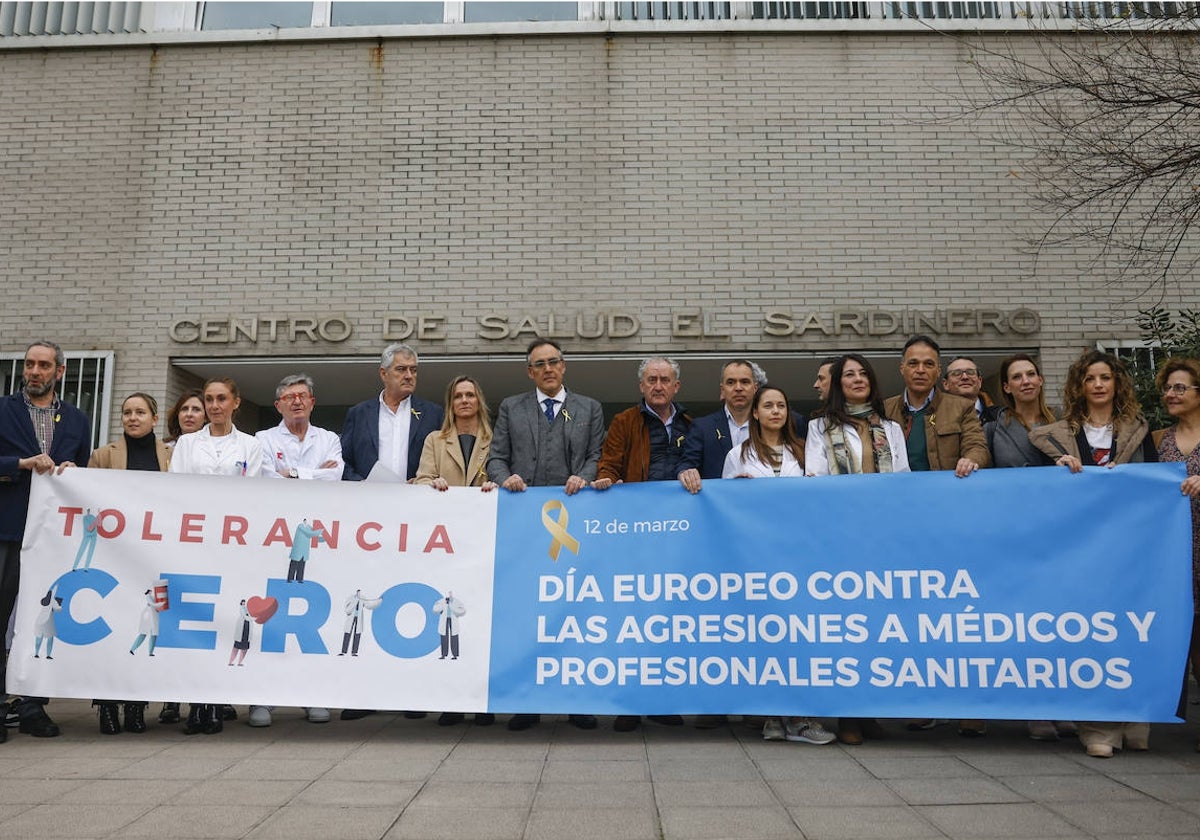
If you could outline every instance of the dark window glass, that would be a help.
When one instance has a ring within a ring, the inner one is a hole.
[[[331,24],[337,26],[370,25],[404,25],[442,23],[444,19],[444,3],[439,0],[435,2],[333,2],[331,8]]]
[[[464,20],[469,23],[478,22],[546,21],[553,20],[578,20],[578,4],[574,2],[472,2],[468,0],[464,5]]]
[[[206,2],[204,9],[204,16],[201,28],[205,30],[287,28],[299,28],[310,27],[312,22],[312,2]]]

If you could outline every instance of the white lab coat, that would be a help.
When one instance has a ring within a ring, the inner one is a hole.
[[[278,471],[296,468],[299,479],[341,481],[343,473],[344,464],[339,436],[331,431],[310,425],[302,442],[282,421],[275,427],[257,432],[255,436],[262,444],[263,452],[262,476],[272,478],[284,478]],[[320,469],[320,465],[328,461],[336,461],[336,467]]]
[[[803,469],[789,450],[785,448],[783,452],[781,474],[776,476],[772,467],[761,462],[751,448],[746,459],[742,458],[742,445],[736,445],[727,454],[722,473],[722,478],[733,478],[747,473],[753,478],[764,477],[772,478],[779,477],[802,477],[804,473]]]
[[[204,475],[221,475],[255,477],[261,474],[263,463],[263,447],[259,440],[236,429],[228,436],[219,439],[222,443],[220,456],[207,426],[198,431],[184,435],[176,441],[169,469],[170,473]]]

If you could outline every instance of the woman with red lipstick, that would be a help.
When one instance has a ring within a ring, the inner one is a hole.
[[[1121,361],[1110,354],[1095,350],[1086,352],[1070,367],[1064,391],[1064,416],[1062,420],[1035,428],[1029,432],[1030,441],[1054,464],[1067,467],[1074,473],[1082,472],[1083,466],[1114,466],[1119,464],[1158,461],[1157,453],[1135,396],[1132,379]],[[1128,722],[1078,722],[1078,735],[1090,757],[1111,758],[1116,749],[1148,750],[1149,724]]]
[[[1197,611],[1192,626],[1189,656],[1193,677],[1200,677],[1200,361],[1191,358],[1173,357],[1164,362],[1155,380],[1167,411],[1177,421],[1174,426],[1153,434],[1160,460],[1186,463],[1187,477],[1181,485],[1181,492],[1192,499],[1193,573],[1193,592]]]

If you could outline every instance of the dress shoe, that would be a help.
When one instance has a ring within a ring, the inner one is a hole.
[[[646,719],[651,722],[661,725],[670,726],[683,726],[683,718],[679,715],[649,715]]]
[[[161,724],[168,724],[180,722],[180,703],[163,703],[158,719]]]
[[[146,703],[136,702],[124,703],[124,727],[125,731],[136,734],[140,734],[146,732],[147,728],[144,717],[144,711],[147,705]]]
[[[1088,744],[1086,750],[1086,755],[1097,758],[1113,758],[1113,747],[1107,744],[1100,743]]]
[[[465,718],[465,714],[456,712],[442,712],[437,720],[437,726],[453,726],[464,722]]]
[[[203,730],[203,734],[209,735],[221,733],[223,730],[223,725],[227,706],[220,704],[206,706],[207,712],[207,720]]]
[[[508,731],[524,731],[536,725],[540,722],[540,714],[516,714],[511,717],[507,725]]]
[[[7,730],[4,726],[0,726],[0,743],[5,743],[7,740]]]
[[[117,703],[106,703],[95,704],[98,712],[99,726],[99,731],[105,735],[114,735],[119,734],[122,730],[119,718],[119,711]]]
[[[222,720],[226,722],[234,721],[238,720],[238,713],[236,709],[233,705],[225,704],[217,707],[220,711]]]
[[[340,720],[347,721],[357,720],[377,713],[377,710],[371,709],[343,709],[339,716]]]
[[[183,733],[186,735],[192,735],[202,733],[206,724],[205,713],[206,707],[202,704],[190,704],[188,713],[184,724]]]
[[[32,713],[24,714],[20,717],[19,732],[42,738],[56,737],[61,734],[58,726],[45,712],[41,705],[36,705]]]
[[[636,715],[623,715],[618,716],[614,719],[613,728],[615,732],[630,732],[635,730],[639,727],[641,718]]]
[[[491,713],[478,713],[474,715],[474,723],[479,726],[492,726],[495,722],[495,714]]]
[[[864,741],[864,736],[861,726],[855,718],[854,720],[840,720],[837,732],[837,740],[845,745],[856,746],[861,745]]]
[[[582,730],[592,730],[596,729],[598,724],[595,716],[588,714],[572,714],[568,716],[569,723]]]

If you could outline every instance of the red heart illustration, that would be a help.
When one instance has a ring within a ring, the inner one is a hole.
[[[265,624],[276,612],[278,608],[278,601],[272,597],[261,598],[256,596],[252,596],[247,601],[246,605],[247,611],[255,620],[260,625]]]

